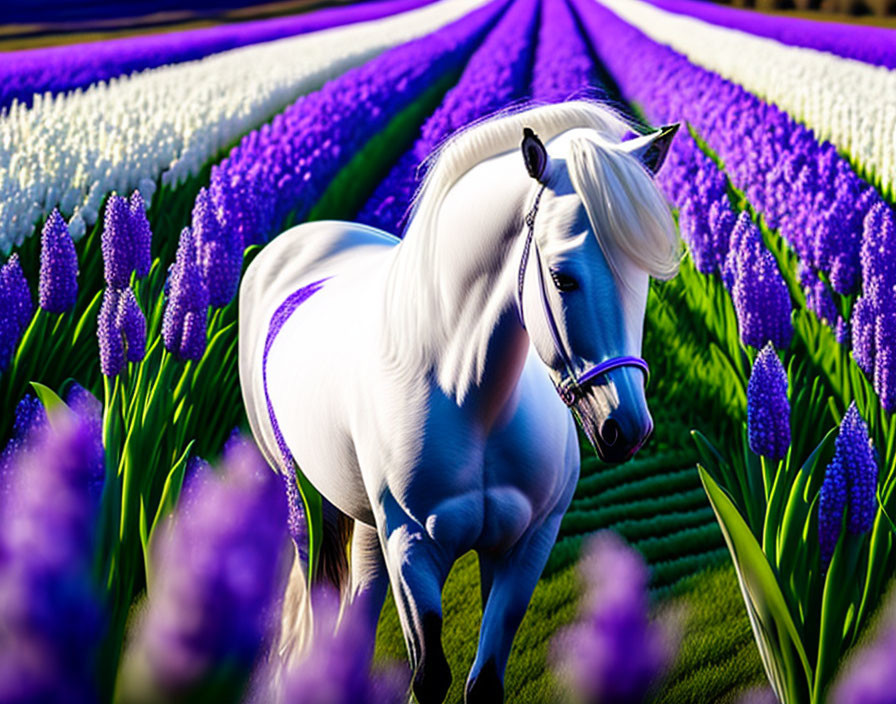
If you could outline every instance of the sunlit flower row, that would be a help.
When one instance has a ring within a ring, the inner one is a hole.
[[[197,173],[209,160],[240,136],[305,93],[387,48],[432,31],[482,4],[482,0],[448,0],[394,17],[233,50],[188,63],[154,69],[136,75],[114,79],[68,95],[36,98],[32,107],[16,106],[0,118],[0,250],[7,251],[32,233],[37,222],[58,206],[76,240],[96,221],[104,196],[113,190],[123,193],[139,187],[145,200],[151,199],[153,182],[161,176],[163,183],[176,185]]]

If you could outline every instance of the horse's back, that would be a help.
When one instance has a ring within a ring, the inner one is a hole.
[[[265,394],[264,361],[265,347],[273,316],[291,295],[315,282],[332,277],[359,265],[366,254],[392,247],[400,241],[392,235],[368,226],[342,221],[320,221],[300,225],[284,232],[267,245],[256,257],[248,268],[241,283],[239,297],[239,371],[243,398],[252,431],[267,460],[273,467],[282,469],[277,442],[269,416]]]

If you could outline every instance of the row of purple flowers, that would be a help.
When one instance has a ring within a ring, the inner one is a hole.
[[[170,64],[196,60],[222,51],[347,24],[371,20],[416,8],[432,0],[382,0],[343,7],[329,8],[302,15],[223,25],[207,28],[5,53],[0,64],[0,110],[15,101],[30,105],[35,94],[66,92],[133,72]]]
[[[671,12],[688,15],[710,23],[776,40],[784,44],[812,49],[892,69],[896,67],[896,32],[891,29],[864,25],[846,24],[789,17],[774,16],[696,0],[648,0],[651,4]]]
[[[212,169],[210,187],[201,189],[194,206],[191,227],[183,231],[170,282],[164,334],[167,347],[185,359],[199,359],[205,350],[205,312],[209,304],[219,308],[231,300],[238,287],[243,250],[250,245],[266,241],[291,213],[296,221],[302,221],[338,173],[376,132],[416,99],[432,83],[463,64],[506,7],[506,0],[496,0],[430,35],[395,48],[326,84],[321,90],[300,98],[270,123],[244,137],[226,159]]]
[[[857,310],[853,315],[853,353],[873,381],[886,410],[896,408],[896,375],[889,369],[896,361],[891,349],[896,343],[893,288],[896,283],[896,268],[889,263],[896,248],[892,211],[877,191],[857,176],[831,143],[818,141],[813,132],[793,120],[790,116],[731,82],[688,61],[684,56],[650,39],[598,3],[576,0],[584,23],[589,26],[594,48],[620,85],[627,98],[636,101],[657,121],[686,119],[721,159],[732,185],[744,192],[770,229],[777,229],[803,262],[802,277],[810,290],[809,301],[823,317],[833,309],[826,299],[834,292],[848,296],[862,289],[866,317],[856,326]],[[683,209],[691,209],[693,217],[685,223],[689,238],[704,249],[694,257],[706,272],[725,259],[728,239],[713,232],[710,219],[712,199],[703,194],[695,207],[678,202]],[[827,320],[845,343],[850,334],[843,321]],[[673,197],[694,199],[694,188],[689,186],[678,191],[672,184]]]
[[[358,214],[357,221],[394,233],[399,233],[403,226],[418,182],[418,168],[441,142],[457,130],[474,121],[506,107],[523,96],[528,87],[537,5],[536,0],[521,0],[513,5],[471,58],[457,84],[448,92],[440,105],[421,127],[419,136],[411,148],[401,156]]]

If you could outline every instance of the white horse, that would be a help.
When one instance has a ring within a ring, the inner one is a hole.
[[[240,291],[240,378],[251,430],[270,463],[292,478],[296,466],[324,499],[325,531],[318,572],[327,571],[349,600],[363,596],[373,627],[391,583],[414,673],[412,689],[420,704],[443,701],[452,677],[441,646],[441,590],[453,562],[472,548],[479,555],[483,612],[478,651],[466,684],[466,702],[502,702],[504,672],[513,639],[557,535],[579,475],[579,448],[571,408],[602,458],[613,463],[630,459],[653,429],[644,393],[647,365],[639,356],[649,276],[668,278],[676,272],[681,252],[670,210],[651,178],[663,160],[675,127],[623,142],[628,125],[604,107],[578,101],[527,109],[482,122],[453,137],[438,151],[416,201],[404,239],[356,223],[325,221],[296,226],[273,240],[250,265]],[[309,609],[300,617],[306,593],[304,564],[294,567],[284,611],[283,649],[290,650],[307,637]]]

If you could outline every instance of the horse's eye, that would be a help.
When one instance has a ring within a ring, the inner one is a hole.
[[[552,271],[551,273],[551,277],[557,289],[562,292],[566,292],[574,290],[578,288],[578,283],[575,278],[566,274]]]

